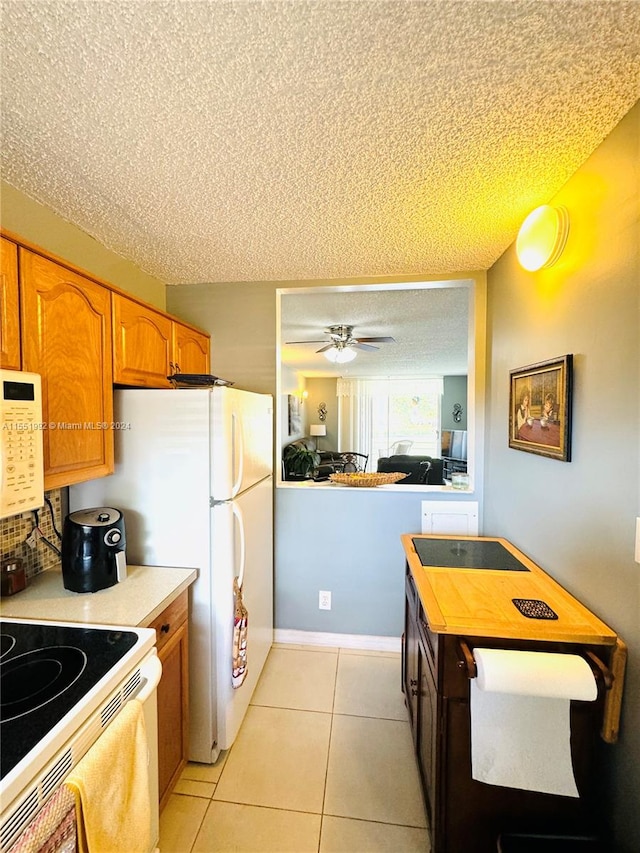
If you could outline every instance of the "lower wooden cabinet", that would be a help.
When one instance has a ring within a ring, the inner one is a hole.
[[[597,832],[593,816],[597,813],[595,784],[598,774],[595,767],[598,733],[602,717],[602,702],[572,702],[571,707],[571,746],[574,771],[580,799],[484,784],[473,779],[471,761],[470,683],[462,643],[473,653],[473,647],[511,647],[541,651],[581,651],[580,647],[566,644],[505,640],[494,637],[463,637],[450,634],[434,634],[430,629],[410,571],[407,566],[402,679],[428,818],[432,853],[488,853],[496,850],[498,835],[511,832],[588,835]],[[606,648],[597,652],[606,660]]]
[[[188,670],[188,594],[185,590],[149,627],[156,629],[156,643],[158,654],[163,670],[157,693],[158,709],[158,753],[160,810],[164,807],[187,761],[188,747],[189,697]]]

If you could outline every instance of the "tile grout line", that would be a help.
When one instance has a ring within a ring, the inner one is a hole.
[[[199,823],[197,830],[194,835],[192,844],[189,849],[189,851],[185,851],[185,853],[192,853],[198,839],[198,837],[203,827],[206,816],[211,804],[212,800],[209,800],[209,802],[203,813],[202,817]]]
[[[393,826],[411,829],[422,829],[422,826],[341,815],[330,815],[325,812],[328,781],[328,772],[330,764],[333,730],[336,715],[358,720],[372,720],[407,724],[406,719],[365,714],[351,713],[340,713],[336,711],[338,681],[341,659],[357,657],[378,657],[378,655],[359,655],[351,649],[344,651],[338,646],[335,651],[334,679],[330,710],[316,710],[308,708],[291,708],[280,705],[262,705],[251,701],[250,706],[276,710],[285,710],[296,713],[330,714],[328,745],[325,768],[325,775],[320,812],[288,808],[277,806],[253,804],[226,799],[213,799],[227,766],[232,747],[228,751],[224,764],[216,781],[212,782],[213,790],[209,797],[192,792],[181,794],[176,792],[177,796],[186,796],[192,799],[203,799],[208,800],[202,819],[199,823],[192,845],[183,853],[193,853],[212,803],[216,802],[239,806],[245,806],[279,812],[303,814],[320,818],[317,853],[321,850],[325,817],[356,821],[368,824],[375,823],[381,826]],[[318,649],[319,652],[330,652],[334,649]],[[379,657],[398,657],[395,655],[387,654]],[[188,780],[198,782],[204,780]]]
[[[338,673],[340,661],[340,649],[336,656],[336,662],[334,678],[333,693],[331,707],[331,715],[326,763],[325,770],[325,777],[323,789],[323,793],[320,818],[320,826],[318,840],[318,853],[320,853],[321,846],[325,812],[325,805],[328,777],[328,771],[330,758],[333,727],[334,711],[337,689]]]

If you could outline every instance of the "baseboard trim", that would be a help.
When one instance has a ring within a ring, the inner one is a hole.
[[[282,629],[274,629],[274,642],[286,644],[334,647],[399,653],[401,649],[401,637],[396,637],[329,633]]]

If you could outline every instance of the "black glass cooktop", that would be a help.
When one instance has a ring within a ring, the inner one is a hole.
[[[106,674],[135,644],[138,638],[136,633],[129,631],[15,622],[0,620],[0,737],[2,744],[0,752],[1,778],[5,777],[38,743]]]
[[[486,569],[504,571],[528,571],[530,570],[499,542],[491,541],[462,540],[450,539],[433,539],[413,538],[413,544],[423,566],[453,568],[478,569]]]

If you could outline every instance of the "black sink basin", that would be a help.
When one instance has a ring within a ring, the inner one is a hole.
[[[477,569],[504,571],[526,571],[530,570],[499,542],[449,539],[430,539],[414,538],[413,543],[422,565],[452,568]]]

